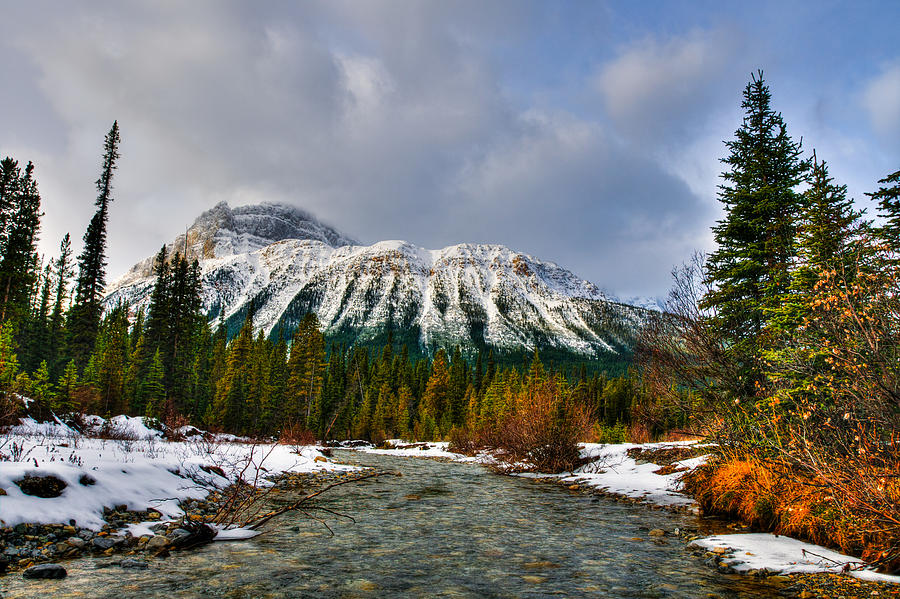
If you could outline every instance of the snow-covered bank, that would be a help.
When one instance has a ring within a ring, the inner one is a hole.
[[[20,523],[72,523],[83,528],[100,529],[104,523],[104,508],[126,505],[129,511],[157,510],[165,518],[176,518],[184,515],[178,503],[188,499],[202,499],[239,479],[260,486],[271,485],[270,478],[279,474],[350,470],[354,467],[331,463],[318,449],[308,447],[296,448],[284,445],[229,442],[210,436],[196,435],[190,441],[165,442],[139,418],[118,417],[112,421],[116,428],[129,432],[130,439],[117,440],[89,438],[62,423],[37,423],[27,420],[4,436],[0,450],[0,526],[13,526]],[[37,496],[26,480],[45,479],[50,485],[50,497]]]
[[[704,456],[696,457],[675,462],[670,468],[664,469],[658,464],[646,462],[642,463],[629,455],[629,450],[638,449],[649,451],[673,449],[690,446],[694,442],[671,442],[667,443],[626,444],[582,444],[581,456],[591,461],[571,473],[557,475],[565,482],[570,482],[599,489],[607,492],[665,506],[689,506],[694,504],[693,499],[680,493],[680,479],[686,471],[698,466],[705,460]]]
[[[708,550],[720,556],[719,563],[737,572],[743,573],[765,570],[771,573],[783,574],[816,573],[828,572],[833,573],[848,572],[853,576],[863,580],[900,583],[900,576],[885,575],[866,568],[865,563],[856,558],[850,557],[820,546],[807,543],[785,536],[766,533],[717,535],[693,541],[692,545]]]
[[[378,448],[371,446],[362,446],[355,448],[366,453],[407,457],[443,458],[461,462],[476,462],[478,458],[467,456],[449,451],[449,442],[444,441],[430,442],[411,442],[398,439],[392,439],[384,442],[382,446]]]

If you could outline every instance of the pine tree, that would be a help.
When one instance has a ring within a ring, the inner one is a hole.
[[[103,413],[107,415],[123,414],[127,408],[125,401],[125,384],[127,376],[127,361],[130,354],[128,331],[128,304],[118,304],[107,316],[102,324],[93,356],[96,369],[96,376],[93,382],[99,396]]]
[[[321,333],[316,315],[310,311],[301,321],[293,337],[288,365],[289,375],[287,393],[287,418],[308,427],[313,424],[311,417],[313,407],[318,401],[321,394],[325,368],[324,338]]]
[[[719,197],[725,208],[725,217],[713,229],[717,247],[707,260],[706,281],[713,289],[702,299],[701,306],[713,312],[710,325],[734,363],[738,384],[729,392],[739,398],[753,396],[764,379],[762,366],[763,336],[772,310],[777,309],[791,283],[789,269],[796,252],[795,243],[796,223],[801,207],[801,199],[795,188],[806,179],[808,163],[801,159],[801,144],[791,141],[783,117],[771,108],[771,95],[760,70],[745,87],[743,105],[745,117],[733,140],[725,143],[731,154],[721,161],[729,168],[722,175]]]
[[[253,334],[252,311],[248,315],[238,335],[228,348],[225,369],[222,377],[218,382],[213,405],[213,424],[223,427],[227,431],[242,433],[246,431],[246,421],[249,392],[249,376],[248,367],[252,362],[254,340]]]
[[[62,368],[62,356],[64,352],[64,342],[65,338],[64,323],[65,305],[68,297],[69,281],[73,273],[72,262],[72,254],[70,237],[67,232],[60,243],[60,255],[53,263],[54,285],[54,302],[50,317],[50,336],[46,351],[46,355],[52,378],[57,378]]]
[[[105,139],[103,161],[101,175],[97,182],[98,196],[95,202],[97,209],[90,222],[84,236],[84,247],[78,259],[79,272],[76,287],[74,303],[69,313],[69,330],[71,337],[70,351],[77,364],[85,364],[92,349],[98,332],[102,309],[101,300],[105,285],[106,249],[108,207],[111,200],[113,171],[117,168],[115,163],[119,157],[118,146],[120,138],[118,125],[115,121]]]
[[[130,357],[124,384],[125,394],[124,401],[128,408],[128,413],[135,416],[147,414],[147,403],[143,393],[145,388],[144,383],[147,377],[149,357],[144,334],[139,334]]]
[[[895,254],[900,253],[900,170],[899,170],[878,181],[882,186],[876,192],[866,194],[873,200],[878,201],[878,213],[885,223],[876,230],[879,236]]]
[[[23,174],[15,160],[8,157],[0,161],[0,322],[8,320],[21,324],[29,312],[30,293],[38,274],[36,247],[40,222],[40,198],[34,176],[34,165],[29,161]]]
[[[78,376],[77,368],[74,361],[70,361],[65,367],[57,382],[56,388],[55,401],[53,408],[56,413],[64,413],[73,411],[76,407],[76,403],[77,395],[80,384]]]
[[[140,396],[145,406],[145,411],[144,415],[151,418],[162,418],[165,414],[166,395],[165,394],[164,377],[165,373],[160,350],[157,349],[152,358],[146,375],[141,384]]]
[[[13,336],[13,327],[8,324],[0,323],[0,401],[8,401],[8,395],[14,391],[14,387],[15,381],[19,373],[19,362],[15,350],[15,346]]]
[[[450,389],[450,375],[444,350],[438,350],[435,355],[430,376],[421,403],[420,418],[427,429],[432,429],[434,437],[439,438],[449,431],[450,425],[449,397]]]
[[[46,354],[50,341],[51,334],[49,317],[50,307],[51,279],[52,273],[49,263],[40,278],[40,292],[35,309],[25,324],[25,330],[21,338],[26,350],[26,357],[23,361],[24,369],[30,372],[37,369],[40,363],[46,361]]]

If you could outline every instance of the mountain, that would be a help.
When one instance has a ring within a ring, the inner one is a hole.
[[[170,246],[200,260],[203,282],[202,301],[210,321],[223,317],[231,331],[238,330],[252,301],[255,308],[254,324],[269,334],[290,334],[306,312],[315,311],[330,340],[353,343],[382,344],[390,333],[396,342],[408,343],[412,351],[425,354],[438,347],[461,346],[465,352],[488,346],[503,355],[513,355],[539,348],[541,352],[584,359],[627,358],[648,310],[610,300],[599,288],[557,265],[498,245],[461,244],[437,250],[427,250],[402,241],[384,241],[368,246],[354,244],[352,240],[293,207],[268,204],[231,209],[223,203],[205,213]],[[107,306],[126,299],[134,308],[146,308],[155,279],[151,274],[152,258],[147,258],[109,286],[106,297]]]
[[[253,252],[281,240],[292,239],[320,241],[332,247],[358,244],[358,242],[321,223],[310,214],[293,206],[274,203],[268,203],[230,208],[226,202],[221,202],[211,209],[201,214],[185,233],[166,245],[168,254],[172,256],[176,250],[190,259],[206,260]],[[154,257],[150,256],[138,263],[109,288],[113,289],[138,281],[152,275]]]

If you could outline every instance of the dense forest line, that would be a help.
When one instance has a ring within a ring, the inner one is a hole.
[[[119,143],[119,126],[115,122],[105,140],[95,213],[84,236],[84,249],[75,262],[68,234],[62,241],[59,256],[45,264],[35,251],[40,224],[40,201],[32,163],[22,171],[11,157],[1,162],[3,186],[0,190],[0,283],[5,292],[0,301],[0,384],[6,406],[6,421],[23,413],[22,403],[12,399],[16,393],[32,400],[27,411],[37,418],[94,413],[106,416],[120,414],[151,416],[173,427],[184,424],[256,437],[364,439],[378,441],[388,438],[442,439],[463,430],[496,430],[538,389],[551,385],[553,401],[575,406],[587,416],[582,428],[597,439],[624,440],[634,399],[642,394],[641,382],[627,373],[609,378],[596,363],[545,368],[536,352],[516,359],[486,349],[467,359],[458,348],[439,349],[425,357],[389,336],[381,348],[327,342],[314,313],[306,314],[288,338],[280,330],[267,337],[254,329],[252,308],[239,328],[221,318],[211,324],[201,310],[199,265],[179,254],[167,255],[165,246],[155,258],[156,281],[146,313],[122,304],[104,310],[106,229]]]

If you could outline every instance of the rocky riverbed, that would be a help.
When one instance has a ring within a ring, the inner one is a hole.
[[[76,558],[84,556],[107,557],[118,555],[126,557],[121,563],[125,567],[146,567],[146,562],[134,559],[161,556],[192,534],[195,524],[219,521],[233,490],[227,489],[220,492],[213,492],[205,500],[190,499],[179,503],[186,517],[173,521],[164,521],[161,513],[155,510],[135,511],[128,510],[125,504],[104,509],[105,523],[100,530],[77,527],[74,523],[36,524],[21,523],[11,527],[0,528],[0,572],[13,572],[27,569],[37,564]],[[269,493],[274,498],[280,490],[289,490],[293,493],[310,493],[330,484],[356,475],[350,472],[317,471],[306,473],[285,473],[277,476],[275,493],[261,489],[244,492]],[[134,534],[129,527],[140,523],[145,534]]]

